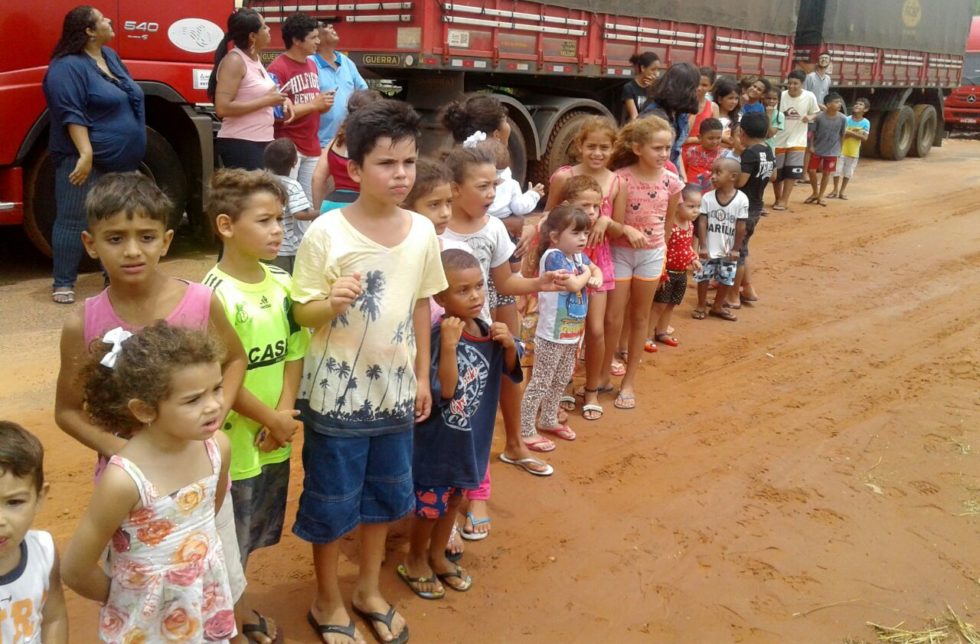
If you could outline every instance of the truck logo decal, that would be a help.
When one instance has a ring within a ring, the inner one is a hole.
[[[197,18],[185,18],[175,22],[168,28],[168,37],[172,44],[181,50],[192,53],[208,53],[214,51],[224,36],[223,30],[216,24],[208,20]]]
[[[902,9],[902,20],[907,28],[912,29],[918,25],[922,16],[922,9],[919,0],[905,0]]]
[[[362,58],[363,63],[366,65],[373,65],[396,66],[400,65],[400,57],[396,55],[372,54],[365,54]]]

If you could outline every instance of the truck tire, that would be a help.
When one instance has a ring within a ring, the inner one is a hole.
[[[24,228],[26,234],[36,248],[48,257],[52,255],[51,238],[56,213],[55,194],[55,168],[47,149],[43,146],[28,164],[25,183]],[[174,208],[168,225],[174,229],[180,222],[187,205],[188,193],[186,178],[183,173],[180,158],[163,136],[151,128],[147,128],[147,140],[146,155],[138,170],[154,180],[173,202]],[[86,257],[82,265],[82,270],[94,270],[98,265]]]
[[[562,116],[556,123],[551,132],[542,158],[532,166],[531,181],[542,184],[547,188],[551,175],[561,166],[575,163],[574,150],[575,141],[582,123],[595,114],[579,110],[573,110]]]
[[[937,113],[933,106],[928,104],[918,104],[913,107],[915,137],[909,154],[914,157],[926,157],[933,146],[938,122]]]
[[[885,115],[881,129],[881,134],[879,142],[879,150],[882,159],[897,161],[905,158],[912,146],[915,139],[914,118],[912,108],[903,105],[900,109],[891,110]]]
[[[510,166],[512,173],[512,177],[524,188],[526,184],[525,179],[528,175],[527,169],[528,161],[527,145],[522,132],[515,121],[511,116],[506,119],[511,129],[511,133],[508,139],[507,145],[510,158]]]
[[[870,126],[869,134],[866,140],[861,143],[860,156],[867,158],[879,158],[880,154],[879,149],[879,142],[881,131],[881,125],[883,118],[883,112],[875,110],[868,112],[866,118],[869,120]]]

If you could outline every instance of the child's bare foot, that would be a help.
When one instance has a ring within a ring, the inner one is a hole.
[[[491,528],[491,520],[489,516],[487,503],[485,500],[471,499],[466,514],[466,520],[462,529],[462,535],[464,539],[471,540],[481,540],[488,536]]]
[[[334,608],[321,608],[316,600],[308,611],[307,619],[310,624],[317,632],[321,641],[327,644],[366,644],[365,640],[358,630],[354,627],[354,623],[342,603]]]
[[[829,199],[831,199],[838,198],[838,193],[835,191],[831,191],[826,197]]]

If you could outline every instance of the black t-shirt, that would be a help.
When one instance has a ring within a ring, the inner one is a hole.
[[[744,150],[741,156],[741,172],[750,175],[748,181],[740,190],[749,198],[749,215],[758,215],[764,207],[764,192],[774,170],[774,153],[765,143],[757,143]]]
[[[622,102],[632,100],[636,106],[638,113],[642,111],[644,106],[648,99],[647,89],[639,85],[635,79],[630,81],[623,87],[621,96]],[[623,121],[628,120],[628,113],[626,113],[624,107]]]

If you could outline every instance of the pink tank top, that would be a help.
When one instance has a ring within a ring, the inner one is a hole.
[[[212,292],[208,287],[198,283],[187,282],[187,287],[184,295],[172,312],[164,319],[169,325],[205,330],[209,322],[210,308]],[[118,327],[134,332],[140,328],[121,320],[113,309],[106,289],[96,296],[85,300],[84,335],[86,346],[109,330]]]
[[[243,115],[224,117],[217,137],[260,142],[270,142],[274,140],[274,119],[273,108],[269,106]],[[245,65],[245,74],[241,80],[235,99],[239,101],[251,101],[263,97],[275,84],[261,63],[251,58],[235,46],[227,54],[239,56]]]

